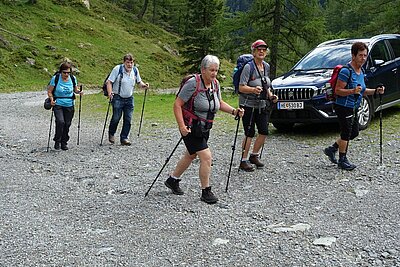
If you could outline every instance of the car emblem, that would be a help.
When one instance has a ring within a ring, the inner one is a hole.
[[[289,91],[288,95],[289,97],[289,99],[293,99],[294,97],[294,92],[293,91]]]

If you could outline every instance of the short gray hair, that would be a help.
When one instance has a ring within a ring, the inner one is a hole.
[[[207,55],[202,59],[201,64],[201,69],[206,69],[210,67],[210,65],[215,64],[217,64],[219,68],[220,62],[217,56],[211,55]]]

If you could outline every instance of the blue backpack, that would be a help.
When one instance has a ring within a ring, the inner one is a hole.
[[[250,73],[249,77],[251,78],[255,70],[255,66],[252,54],[244,54],[239,56],[237,60],[237,64],[233,71],[233,76],[232,74],[234,89],[234,93],[236,94],[240,93],[239,91],[239,87],[240,77],[244,67],[246,64],[250,64]],[[265,71],[265,66],[266,64],[263,60],[264,69]]]

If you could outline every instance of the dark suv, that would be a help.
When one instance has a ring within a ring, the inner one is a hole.
[[[366,84],[368,88],[376,88],[379,83],[383,83],[385,87],[385,93],[382,98],[382,110],[400,103],[400,34],[384,34],[365,39],[341,39],[329,41],[322,43],[303,57],[290,71],[272,81],[272,88],[275,94],[279,97],[279,101],[272,111],[271,120],[275,128],[282,131],[290,130],[295,123],[307,123],[336,122],[337,118],[333,109],[333,103],[325,99],[325,91],[330,88],[328,81],[335,66],[339,64],[344,65],[351,61],[351,47],[354,42],[359,41],[366,43],[369,48],[368,58],[363,68],[366,78]],[[366,129],[375,113],[380,110],[379,99],[372,96],[364,96],[358,111],[360,129]]]

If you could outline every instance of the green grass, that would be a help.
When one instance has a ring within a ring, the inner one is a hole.
[[[175,118],[173,112],[173,106],[175,99],[175,94],[155,94],[150,91],[147,95],[144,110],[144,120],[148,123],[164,124],[167,127],[175,127],[176,125]],[[108,100],[101,92],[94,94],[82,95],[82,113],[81,115],[87,119],[92,119],[97,121],[102,118],[105,118],[108,106]],[[134,98],[134,121],[139,122],[143,106],[144,92],[135,93]],[[231,115],[225,113],[219,112],[216,118],[219,124],[230,126],[235,125]],[[224,93],[223,98],[226,102],[230,103],[232,106],[237,107],[238,100],[236,96],[229,93]],[[77,97],[76,108],[79,108],[79,97]]]
[[[131,52],[135,57],[143,80],[150,83],[153,89],[176,88],[186,71],[182,66],[183,59],[178,45],[179,37],[166,31],[159,27],[143,21],[138,21],[134,15],[123,10],[108,2],[97,0],[90,0],[91,9],[87,10],[79,1],[59,1],[66,4],[57,4],[51,0],[41,0],[35,5],[26,4],[22,1],[13,1],[1,0],[0,5],[0,28],[26,38],[23,40],[7,32],[0,30],[0,36],[8,42],[9,46],[3,45],[0,41],[0,92],[31,91],[41,90],[46,84],[61,62],[66,58],[70,59],[78,68],[77,79],[87,87],[100,87],[103,81],[113,67],[121,62],[124,54]],[[233,64],[222,59],[221,68],[221,73],[232,73]],[[35,59],[35,64],[31,65],[26,62],[28,58]],[[231,85],[231,78],[229,77],[223,84]]]

